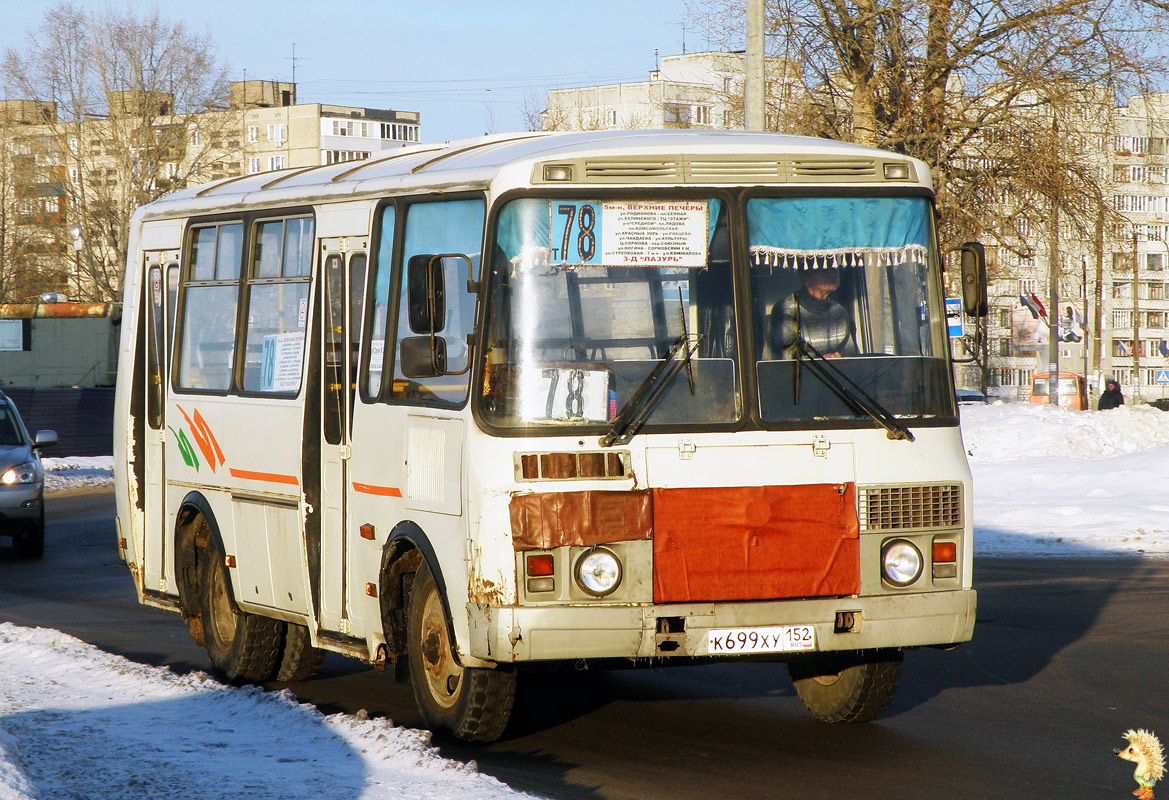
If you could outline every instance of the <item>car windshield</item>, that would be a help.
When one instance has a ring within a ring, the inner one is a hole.
[[[871,398],[897,418],[953,415],[954,403],[946,351],[948,342],[938,283],[929,200],[910,197],[761,197],[747,202],[747,218],[760,416],[766,421],[864,418],[867,412],[854,400],[859,393]],[[807,369],[808,359],[814,359],[823,369]]]
[[[24,444],[23,436],[14,411],[8,403],[0,400],[0,446],[18,446]]]
[[[609,426],[662,360],[682,359],[692,349],[692,359],[651,406],[644,425],[733,422],[741,413],[729,237],[726,204],[717,198],[630,200],[597,197],[581,199],[524,198],[507,203],[498,214],[491,283],[487,360],[480,404],[486,419],[498,427]]]

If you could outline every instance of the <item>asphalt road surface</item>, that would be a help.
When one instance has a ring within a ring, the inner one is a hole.
[[[900,688],[888,713],[872,724],[827,726],[806,716],[782,665],[762,663],[530,676],[521,681],[514,721],[502,741],[487,747],[441,744],[445,756],[477,762],[479,769],[521,790],[553,798],[1012,798],[1131,798],[1133,766],[1112,755],[1126,729],[1144,727],[1169,737],[1169,633],[1169,562],[1134,558],[1029,558],[977,560],[980,615],[973,641],[952,651],[918,650],[907,653]],[[137,605],[130,577],[115,552],[112,494],[102,493],[49,498],[46,554],[41,561],[22,561],[0,546],[0,620],[59,629],[122,656],[182,672],[207,668],[204,652],[189,641],[179,616]],[[409,688],[344,657],[329,655],[320,677],[288,687],[326,713],[366,711],[411,726],[420,725]]]

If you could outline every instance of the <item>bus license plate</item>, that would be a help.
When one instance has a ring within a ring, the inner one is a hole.
[[[810,625],[793,625],[752,628],[712,629],[707,632],[707,650],[709,655],[722,654],[783,652],[815,650],[815,628]]]

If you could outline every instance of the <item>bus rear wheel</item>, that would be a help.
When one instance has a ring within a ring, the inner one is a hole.
[[[407,612],[407,657],[412,687],[420,713],[429,729],[448,732],[461,740],[471,742],[493,742],[501,736],[510,717],[515,697],[515,674],[509,671],[463,667],[456,658],[450,636],[450,628],[441,595],[428,565],[423,561],[414,577]]]
[[[903,655],[899,648],[861,651],[820,652],[801,656],[789,662],[788,667],[796,692],[807,709],[817,719],[827,722],[865,722],[878,716],[889,706],[900,677]]]
[[[306,680],[314,676],[323,662],[325,651],[312,646],[308,628],[294,623],[287,623],[281,658],[275,677],[278,682],[296,682]]]
[[[203,629],[206,650],[210,659],[213,673],[230,683],[263,682],[273,678],[281,655],[284,623],[268,618],[242,612],[231,597],[229,577],[223,554],[215,543],[210,543],[207,548],[202,578],[201,594]]]

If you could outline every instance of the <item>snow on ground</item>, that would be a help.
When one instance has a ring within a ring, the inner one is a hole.
[[[0,624],[0,800],[113,800],[117,798],[247,798],[251,800],[331,800],[407,798],[414,800],[496,799],[526,797],[468,765],[442,758],[430,747],[428,733],[394,726],[391,721],[338,714],[325,717],[312,706],[298,703],[291,693],[227,687],[201,673],[178,676],[165,669],[140,665],[55,631]]]
[[[42,458],[45,475],[46,491],[49,495],[113,487],[112,456],[87,457]]]
[[[110,655],[59,632],[0,624],[0,800],[111,800],[128,797],[248,798],[254,800],[425,798],[501,798],[522,796],[470,766],[440,758],[423,732],[394,727],[391,721],[344,715],[325,716],[286,693],[227,687],[200,673],[182,676]],[[1169,414],[1147,407],[1126,407],[1106,412],[1076,412],[1042,405],[963,406],[963,435],[974,477],[975,550],[977,555],[1168,555],[1169,543]],[[113,486],[111,458],[45,458],[49,495]]]
[[[1042,405],[1015,404],[961,407],[963,436],[973,474],[975,549],[977,555],[1072,555],[1079,556],[1129,554],[1169,555],[1169,423],[1169,414],[1147,406],[1126,406],[1106,412],[1074,411]]]

